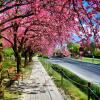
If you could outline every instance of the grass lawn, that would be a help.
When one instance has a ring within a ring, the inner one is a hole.
[[[16,91],[9,91],[9,89],[4,89],[4,97],[5,98],[1,99],[0,100],[20,100],[18,99],[21,93],[19,91],[18,92],[16,88]],[[12,59],[5,59],[2,63],[2,70],[4,74],[3,75],[5,74],[5,78],[7,78],[7,71],[6,70],[11,66],[16,67],[16,62]],[[21,67],[21,68],[23,75],[23,79],[27,78],[27,76],[28,78],[31,73],[32,67],[31,68],[31,63],[25,67]],[[22,66],[24,62],[22,59]],[[16,73],[15,72],[15,74],[16,74]],[[14,74],[13,73],[13,75],[14,75]],[[22,79],[22,78],[21,77],[21,79]]]
[[[76,59],[80,61],[87,62],[96,64],[100,64],[100,59],[95,58],[93,62],[93,58],[83,57],[82,60],[78,59]]]
[[[19,100],[18,98],[20,95],[20,91],[19,93],[16,89],[15,93],[14,91],[4,90],[4,97],[5,98],[1,99],[0,100]]]
[[[89,62],[97,64],[100,63],[100,59],[95,58],[93,62],[93,59],[91,58],[83,57],[83,61],[85,62]]]
[[[54,81],[58,88],[62,89],[64,91],[65,95],[70,95],[71,99],[72,100],[87,100],[87,95],[83,92],[81,90],[68,80],[67,81],[64,77],[63,82],[63,86],[61,83],[61,75],[52,69],[51,66],[53,64],[47,63],[49,64],[43,63],[46,61],[40,58],[40,60],[44,67],[48,73],[54,80]],[[65,96],[65,100],[68,100],[66,98]]]

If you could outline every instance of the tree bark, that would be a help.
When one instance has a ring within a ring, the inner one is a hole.
[[[21,63],[21,53],[18,52],[16,48],[13,48],[14,52],[15,59],[17,66],[17,73],[21,72],[20,71]]]
[[[2,73],[3,74],[1,70],[0,71],[0,99],[3,99],[4,95],[4,90],[2,84],[2,82],[4,78],[2,77]]]
[[[28,52],[26,50],[24,56],[25,57],[24,64],[24,68],[28,63]]]
[[[29,53],[29,62],[32,62],[32,53]]]
[[[16,58],[17,64],[17,72],[18,74],[21,70],[20,71],[21,63],[21,58],[20,54],[17,54]]]
[[[32,62],[33,51],[30,49],[29,52],[29,62]]]
[[[3,99],[4,95],[4,91],[1,85],[0,88],[0,99]]]
[[[17,73],[21,72],[20,71],[21,63],[21,51],[20,49],[20,53],[17,47],[17,34],[16,33],[18,29],[18,26],[16,22],[15,22],[13,26],[14,32],[14,44],[12,48],[13,48],[15,57],[17,64]]]

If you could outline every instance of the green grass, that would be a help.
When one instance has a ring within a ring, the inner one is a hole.
[[[95,58],[93,62],[93,59],[91,58],[83,57],[82,61],[87,62],[98,64],[100,63],[100,59]]]
[[[2,66],[4,70],[5,70],[11,66],[15,67],[16,66],[16,62],[14,60],[8,59],[4,59],[3,63],[2,61]]]
[[[63,85],[61,85],[61,75],[58,73],[52,70],[51,66],[54,65],[49,63],[47,67],[47,64],[43,62],[45,62],[45,61],[40,59],[41,62],[48,73],[49,75],[53,77],[54,81],[57,86],[58,87],[64,90],[65,94],[66,94],[70,95],[71,99],[74,100],[87,100],[87,95],[83,92],[79,89],[81,88],[76,87],[73,83],[68,80],[67,81],[64,77],[63,81]],[[70,72],[69,73],[70,75]]]
[[[53,77],[58,80],[60,80],[62,79],[58,77],[61,77],[61,70],[62,72],[62,69],[66,76],[67,76],[71,79],[69,82],[69,79],[67,78],[65,79],[64,77],[64,82],[63,86],[59,85],[61,82],[58,81],[58,84],[55,80],[55,82],[57,85],[58,86],[59,86],[65,91],[64,89],[66,89],[66,92],[67,90],[70,95],[71,93],[72,100],[87,100],[87,98],[88,90],[86,86],[88,85],[88,81],[82,79],[73,73],[66,69],[61,67],[62,66],[60,66],[56,64],[52,64],[48,62],[48,64],[46,60],[47,59],[43,59],[39,58],[45,68],[48,72],[50,74],[51,72],[51,76],[53,72],[58,74],[54,77],[55,74],[53,74]],[[100,96],[100,87],[96,86],[95,84],[91,84],[91,88],[94,92],[97,96],[98,95],[99,98]],[[82,85],[86,85],[84,86],[86,87],[78,85],[75,83],[71,81],[72,80],[73,80],[78,83]],[[92,100],[97,100],[94,95],[91,95]],[[75,98],[79,98],[80,99],[77,99]],[[69,92],[70,91],[72,92]],[[77,96],[78,94],[78,97]]]
[[[2,63],[2,71],[4,74],[2,75],[6,77],[3,78],[9,78],[7,77],[8,73],[7,75],[7,69],[11,66],[16,67],[16,62],[14,60],[10,59],[5,59]],[[17,98],[21,95],[18,94],[20,94],[17,90],[17,88],[15,92],[11,91],[7,90],[9,89],[4,89],[4,96],[3,100],[20,100]],[[31,63],[25,67],[21,66],[21,68],[23,75],[23,79],[27,79],[25,78],[29,77],[29,75],[30,75],[32,70]],[[22,59],[22,66],[24,62]],[[17,73],[13,74],[13,77],[15,74]],[[0,100],[2,100],[1,98]],[[22,78],[22,77],[21,76],[21,78]]]
[[[82,60],[78,59],[75,60],[86,62],[97,64],[100,64],[100,59],[95,58],[93,62],[93,58],[83,57]]]
[[[4,56],[9,57],[14,54],[14,52],[12,48],[4,48],[3,50]]]
[[[23,75],[23,79],[25,79],[29,77],[32,71],[32,68],[33,62],[29,64],[24,68],[21,68]]]
[[[16,91],[15,92],[6,90],[4,90],[4,98],[1,100],[19,100],[18,97],[20,96],[20,92]]]

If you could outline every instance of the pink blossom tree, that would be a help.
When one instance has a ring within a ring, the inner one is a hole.
[[[89,6],[94,9],[95,12],[98,12],[97,7],[99,7],[99,1],[95,2],[92,0],[90,0],[86,1],[90,4],[87,9],[83,4],[83,1],[81,0],[67,0],[69,1],[63,0],[33,0],[35,1],[29,0],[23,0],[25,1],[19,0],[15,0],[13,1],[9,0],[7,1],[3,1],[1,2],[0,15],[0,29],[1,35],[3,39],[3,43],[7,45],[5,46],[10,46],[13,48],[15,55],[17,63],[17,72],[21,71],[20,70],[19,67],[21,64],[21,55],[24,49],[29,52],[30,50],[30,61],[31,59],[31,53],[39,51],[46,54],[52,54],[55,45],[59,44],[61,45],[67,41],[68,42],[69,42],[72,34],[76,32],[76,34],[84,40],[89,41],[90,41],[90,37],[93,36],[92,33],[98,34],[99,29],[98,26],[99,23],[96,18],[93,17],[93,11],[89,12],[88,13]],[[96,24],[95,28],[92,21],[93,21],[93,19],[96,23]],[[84,24],[90,28],[86,29],[85,30]],[[95,35],[95,38],[98,37],[98,35]],[[83,35],[85,38],[85,39],[82,37]],[[92,6],[93,3],[93,8]],[[81,34],[80,32],[81,30]],[[6,39],[6,43],[5,41]]]

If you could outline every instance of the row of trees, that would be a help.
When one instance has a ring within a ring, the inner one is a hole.
[[[82,41],[86,41],[89,45],[90,38],[93,37],[95,42],[98,42],[100,37],[98,33],[99,33],[99,28],[98,26],[100,22],[95,16],[99,11],[98,8],[99,10],[100,5],[99,0],[84,0],[86,1],[80,0],[1,0],[0,3],[0,37],[2,37],[3,46],[6,47],[10,47],[13,49],[17,64],[17,71],[19,74],[21,62],[21,56],[24,51],[25,57],[25,65],[27,62],[27,55],[29,55],[30,61],[32,57],[32,53],[39,52],[49,55],[52,54],[54,47],[58,44],[62,44],[66,42],[69,42],[72,34],[75,33],[81,38],[82,38]],[[85,3],[89,3],[86,6]],[[87,26],[85,28],[84,24],[85,25]]]
[[[69,43],[67,46],[68,49],[71,53],[73,57],[77,57],[77,55],[80,55],[81,50],[83,53],[82,57],[83,56],[89,57],[93,57],[93,56],[97,58],[100,58],[100,47],[98,46],[99,47],[94,46],[94,44],[92,41],[91,44],[89,46],[83,47],[78,43]]]

